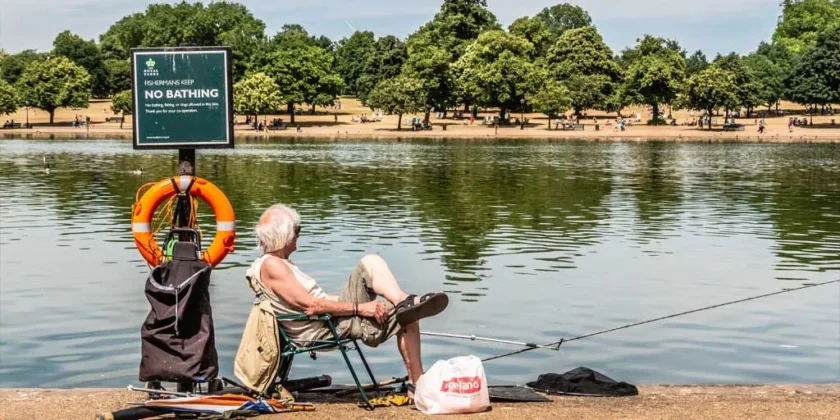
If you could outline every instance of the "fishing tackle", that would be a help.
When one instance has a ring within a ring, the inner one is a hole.
[[[767,297],[825,285],[840,282],[840,279],[819,283],[811,284],[796,288],[786,289],[779,291],[732,301],[674,314],[635,323],[625,325],[588,334],[583,335],[568,339],[563,339],[555,342],[544,344],[547,346],[559,345],[563,343],[591,337],[632,327],[681,316],[712,309]],[[533,350],[538,347],[530,347],[482,359],[482,362],[489,361]]]

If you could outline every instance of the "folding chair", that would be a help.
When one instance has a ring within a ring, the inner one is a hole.
[[[378,384],[364,356],[361,348],[353,338],[342,338],[338,335],[331,315],[327,314],[316,316],[311,316],[303,314],[276,316],[280,336],[280,364],[278,372],[279,383],[283,385],[287,382],[294,356],[303,353],[308,353],[315,360],[315,350],[326,350],[339,349],[367,408],[373,411],[373,407],[363,387],[347,354],[347,350],[355,349],[358,353],[370,378],[372,384],[376,387],[375,392],[379,396]],[[279,321],[306,321],[304,320],[320,321],[325,323],[332,335],[331,339],[305,342],[310,346],[303,346],[290,339]],[[347,347],[352,342],[353,348]]]

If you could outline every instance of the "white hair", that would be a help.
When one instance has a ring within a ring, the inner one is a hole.
[[[273,252],[284,248],[291,242],[296,234],[295,230],[300,224],[300,217],[296,210],[284,204],[276,204],[267,209],[260,218],[255,229],[258,245],[262,248],[264,252]]]

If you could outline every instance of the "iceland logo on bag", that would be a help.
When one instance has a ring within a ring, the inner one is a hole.
[[[460,394],[474,394],[480,392],[482,383],[481,377],[477,376],[472,377],[460,377],[452,378],[449,380],[443,380],[440,392],[446,392]]]

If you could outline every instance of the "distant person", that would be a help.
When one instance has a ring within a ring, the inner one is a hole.
[[[789,118],[788,125],[789,132],[791,133],[795,130],[793,130],[794,124],[794,120],[793,118]]]

